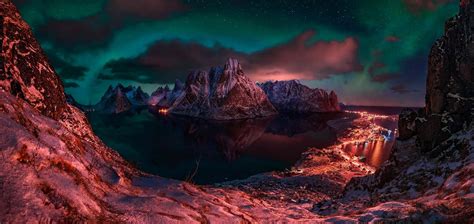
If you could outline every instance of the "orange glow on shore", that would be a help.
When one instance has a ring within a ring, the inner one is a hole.
[[[158,112],[162,114],[167,114],[168,113],[168,109],[167,109],[161,108],[163,109],[159,109]]]
[[[345,158],[353,163],[363,167],[372,173],[387,159],[384,157],[390,153],[384,152],[386,143],[388,145],[388,141],[392,141],[396,138],[397,130],[390,130],[376,124],[375,120],[397,120],[399,116],[393,115],[382,115],[370,113],[362,111],[345,111],[345,112],[359,115],[359,118],[353,120],[357,127],[350,128],[347,136],[339,139],[340,144],[334,146],[334,149],[340,150]]]

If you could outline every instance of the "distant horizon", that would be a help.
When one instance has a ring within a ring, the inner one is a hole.
[[[150,95],[158,88],[168,86],[172,89],[174,85],[174,83],[164,84],[147,84],[145,85],[149,87],[145,87],[142,85],[125,84],[121,82],[118,82],[114,83],[110,83],[109,87],[110,86],[115,87],[120,84],[121,84],[125,87],[132,86],[137,87],[141,87],[144,92]],[[346,106],[372,107],[381,107],[402,108],[423,108],[426,106],[424,105],[420,106],[420,105],[416,106],[410,105],[373,105],[355,104],[342,102],[339,98],[339,103],[343,104]],[[93,105],[97,104],[100,100],[100,96],[99,98],[96,102],[91,104],[90,102],[85,103],[78,100],[75,96],[71,94],[66,90],[66,94],[68,94],[72,95],[74,99],[78,102],[83,105]],[[108,85],[107,88],[104,88],[102,94],[104,94],[108,88]],[[290,80],[274,80],[277,81],[292,81]],[[326,91],[332,91],[326,89],[320,88]],[[184,84],[184,80],[179,80],[182,81]],[[298,80],[296,81],[300,81],[302,80]],[[268,80],[271,81],[273,80]]]

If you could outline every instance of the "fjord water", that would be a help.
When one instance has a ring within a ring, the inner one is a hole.
[[[337,140],[337,131],[326,124],[328,120],[340,119],[346,116],[354,116],[343,113],[335,114],[319,114],[292,116],[288,115],[255,119],[219,122],[151,113],[146,109],[132,113],[115,115],[95,113],[89,113],[88,117],[95,132],[109,146],[116,150],[126,159],[143,171],[164,177],[182,180],[190,180],[198,184],[209,184],[231,180],[242,179],[259,173],[284,170],[289,168],[299,160],[302,153],[310,147],[323,148],[335,144]]]

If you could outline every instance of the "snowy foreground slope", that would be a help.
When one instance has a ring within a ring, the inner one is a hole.
[[[102,222],[153,223],[252,223],[291,222],[326,222],[412,221],[470,223],[474,221],[474,186],[472,104],[473,94],[469,90],[472,84],[472,66],[465,66],[465,61],[472,58],[472,42],[463,41],[462,62],[462,75],[452,71],[455,88],[435,91],[429,105],[441,105],[438,113],[429,110],[424,114],[403,113],[399,124],[404,138],[398,141],[390,160],[377,172],[341,152],[339,144],[324,150],[309,149],[291,171],[261,174],[243,181],[212,186],[198,186],[142,173],[131,166],[114,151],[106,146],[94,134],[83,113],[67,103],[60,80],[48,62],[26,23],[21,18],[10,0],[0,0],[2,39],[0,86],[0,223],[96,221]],[[353,128],[339,136],[342,145],[348,141],[364,141],[373,137],[371,130],[378,127],[362,114],[351,118]],[[449,24],[461,24],[466,37],[472,38],[474,4],[464,0],[461,15]],[[430,127],[448,124],[439,128],[452,132],[448,137],[442,136],[435,141],[425,136],[424,122],[435,122]],[[463,107],[448,112],[452,105],[461,102]],[[443,49],[450,54],[458,52],[451,49]],[[431,121],[438,114],[441,122]],[[464,111],[466,107],[471,110],[468,117]],[[332,123],[333,128],[340,128],[337,123]],[[458,46],[458,44],[445,44],[444,46]],[[457,38],[446,38],[453,42]]]

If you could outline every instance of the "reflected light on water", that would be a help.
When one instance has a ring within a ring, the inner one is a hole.
[[[391,151],[394,141],[390,141],[379,139],[381,140],[374,140],[366,142],[360,143],[354,143],[344,144],[342,147],[345,152],[352,156],[359,157],[360,160],[364,160],[367,164],[376,168],[380,167],[388,158],[390,155]]]

